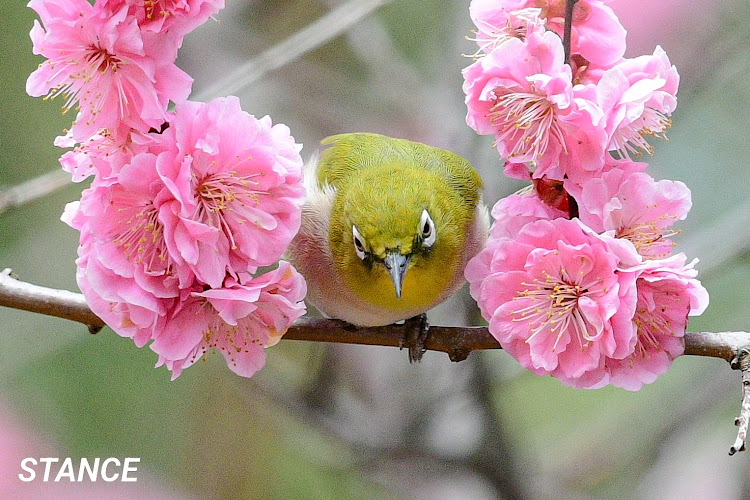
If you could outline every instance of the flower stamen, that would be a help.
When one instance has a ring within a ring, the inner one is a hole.
[[[596,340],[602,333],[592,334],[593,329],[578,307],[578,299],[593,292],[579,283],[568,282],[565,278],[566,273],[563,267],[559,277],[554,277],[543,271],[545,277],[543,281],[537,278],[530,282],[523,282],[524,289],[520,290],[514,300],[523,300],[525,305],[511,313],[514,322],[528,322],[530,336],[526,339],[526,343],[530,343],[534,337],[541,333],[555,334],[556,338],[552,351],[556,350],[559,341],[565,331],[572,327],[581,349],[585,349],[589,342]]]
[[[233,250],[237,248],[233,232],[234,224],[242,225],[247,220],[258,223],[252,212],[252,207],[260,205],[259,195],[265,194],[263,191],[252,189],[260,184],[252,179],[262,174],[255,173],[239,177],[235,171],[213,173],[204,178],[197,186],[197,196],[198,202],[196,214],[196,219],[206,224],[220,229],[225,233]]]
[[[563,151],[567,154],[563,133],[557,120],[557,107],[544,96],[528,92],[508,92],[497,96],[488,116],[491,124],[497,130],[496,141],[502,141],[511,146],[507,156],[511,158],[523,158],[527,160],[541,157],[547,149],[552,137],[563,146]]]

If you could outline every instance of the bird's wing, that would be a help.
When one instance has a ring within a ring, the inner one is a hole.
[[[416,142],[370,133],[350,133],[329,136],[320,143],[331,146],[321,152],[317,171],[318,184],[336,186],[353,172],[361,169],[402,162],[406,164],[420,167],[439,174],[468,202],[473,205],[478,201],[482,185],[481,177],[466,160],[459,156],[446,150]]]

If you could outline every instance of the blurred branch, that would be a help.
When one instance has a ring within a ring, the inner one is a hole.
[[[257,81],[269,72],[280,68],[328,42],[343,33],[378,8],[388,3],[391,0],[351,0],[329,12],[275,46],[247,62],[209,87],[198,93],[194,100],[206,101],[218,96],[233,94]],[[0,191],[0,214],[11,208],[17,207],[55,192],[70,184],[70,175],[62,170],[55,170],[10,188]]]
[[[495,406],[492,390],[502,390],[502,384],[492,379],[492,374],[486,356],[480,356],[474,361],[472,382],[473,394],[480,406],[483,414],[482,422],[484,438],[471,457],[474,467],[483,474],[493,485],[500,498],[515,499],[530,498],[528,491],[530,486],[524,477],[524,468],[519,462],[519,457],[514,452],[508,430]]]
[[[47,173],[6,189],[0,190],[0,214],[11,208],[15,208],[43,197],[58,191],[70,184],[70,174],[60,169],[57,169]]]
[[[351,0],[334,9],[273,47],[267,50],[244,64],[212,85],[198,93],[194,99],[200,101],[206,101],[218,96],[222,96],[236,93],[258,80],[271,71],[278,69],[328,42],[344,32],[378,8],[391,0]]]

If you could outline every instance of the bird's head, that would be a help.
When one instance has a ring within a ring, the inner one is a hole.
[[[425,307],[434,302],[450,284],[460,264],[467,226],[472,217],[473,207],[467,205],[438,173],[394,163],[364,171],[338,186],[338,194],[331,211],[330,244],[336,266],[349,288],[363,299],[375,305],[393,310]]]

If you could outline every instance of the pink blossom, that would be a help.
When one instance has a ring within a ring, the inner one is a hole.
[[[671,258],[673,223],[686,217],[691,205],[689,189],[681,182],[655,180],[643,172],[647,165],[630,160],[630,156],[653,151],[644,136],[663,137],[675,107],[679,76],[660,46],[651,55],[625,60],[625,31],[605,0],[581,0],[574,4],[569,65],[564,62],[562,44],[566,0],[472,0],[469,12],[477,28],[475,62],[463,71],[468,125],[481,135],[493,135],[507,176],[532,182],[533,189],[498,202],[493,209],[494,222],[485,249],[469,261],[464,274],[492,334],[521,365],[538,374],[549,374],[575,388],[598,388],[610,383],[633,391],[654,380],[680,353],[688,314],[700,314],[708,303],[707,293],[695,278],[694,262],[686,266],[683,254]]]
[[[563,62],[563,49],[559,37],[552,32],[540,33],[532,32],[523,40],[511,38],[463,70],[467,109],[467,124],[480,134],[494,134],[496,148],[508,163],[528,163],[533,169],[533,178],[545,176],[559,180],[577,170],[594,171],[602,166],[607,138],[601,120],[603,114],[596,103],[594,86],[572,86],[570,67]]]
[[[174,60],[177,55],[177,50],[181,47],[184,36],[202,24],[224,7],[224,0],[105,0],[98,3],[103,13],[115,13],[126,7],[129,16],[136,20],[140,29],[145,46],[149,52],[158,52]]]
[[[482,0],[473,0],[470,5],[470,14],[477,28],[475,37],[469,39],[475,41],[479,47],[478,51],[474,54],[475,58],[481,57],[509,39],[514,38],[524,39],[532,32],[544,32],[544,21],[540,19],[541,9],[533,8],[521,8],[527,0],[517,0],[507,1],[500,5],[497,1],[489,2]]]
[[[266,335],[263,346],[274,341],[302,309],[297,303],[304,295],[304,282],[286,263],[277,273],[251,278],[259,267],[274,264],[299,228],[304,191],[301,182],[302,162],[298,147],[285,125],[272,126],[269,118],[258,120],[241,111],[237,98],[226,98],[208,104],[190,103],[178,107],[161,133],[127,133],[117,147],[104,133],[90,140],[73,155],[87,156],[97,174],[90,188],[85,190],[79,203],[68,205],[62,219],[81,233],[78,264],[78,283],[93,311],[122,336],[133,338],[138,347],[157,339],[157,351],[164,345],[185,351],[180,358],[171,351],[164,351],[164,362],[177,363],[178,371],[199,341],[180,333],[178,317],[187,322],[186,310],[207,300],[222,319],[232,326],[252,312],[254,321],[265,321]],[[97,170],[96,161],[109,162],[109,171]],[[243,361],[238,369],[247,374],[251,366]],[[203,347],[227,347],[224,340]],[[75,139],[64,137],[59,142],[64,145]],[[268,294],[253,297],[252,290]]]
[[[618,159],[609,154],[605,154],[604,163],[596,170],[588,172],[573,172],[573,175],[568,177],[563,181],[563,185],[566,192],[572,196],[581,203],[583,186],[592,179],[600,178],[604,173],[616,170],[621,171],[623,176],[626,176],[636,172],[643,172],[649,165],[644,162],[635,162],[628,158]],[[583,175],[576,175],[581,173]]]
[[[530,36],[527,43],[519,39],[511,39],[463,70],[466,101],[468,107],[467,124],[481,134],[496,134],[500,154],[510,159],[519,158],[519,161],[531,161],[545,151],[551,135],[558,137],[562,134],[556,129],[550,133],[549,128],[556,125],[553,104],[566,109],[572,100],[569,68],[563,64],[563,54],[561,42],[552,32],[539,36]],[[536,121],[545,121],[544,129],[530,133],[531,137],[542,136],[533,141],[529,150],[522,149],[519,139],[508,133],[508,139],[502,136],[504,130],[500,129],[508,121],[500,114],[521,98],[528,108],[533,103],[540,109],[535,115],[519,116],[525,122],[518,122],[518,126],[541,127]],[[548,83],[554,78],[548,92],[535,91],[527,78],[536,75],[544,76]]]
[[[526,224],[539,220],[552,220],[558,218],[567,218],[568,214],[544,203],[534,191],[527,191],[520,194],[513,194],[498,201],[493,207],[491,213],[494,221],[490,230],[490,237],[495,239],[503,237],[514,238]]]
[[[617,238],[623,238],[632,242],[638,252],[646,259],[662,258],[670,255],[674,243],[668,238],[677,233],[669,229],[675,221],[685,219],[691,207],[690,191],[684,183],[677,181],[664,180],[656,181],[647,174],[642,172],[628,173],[623,170],[615,169],[585,183],[579,201],[579,218],[597,232],[613,230]]]
[[[116,176],[121,168],[128,163],[136,154],[148,151],[148,145],[160,141],[160,135],[156,133],[144,134],[121,122],[119,126],[112,130],[102,129],[95,134],[79,144],[73,137],[71,132],[56,138],[54,144],[62,148],[74,148],[62,155],[59,160],[64,171],[71,173],[73,182],[80,182],[95,174],[99,180],[109,179]]]
[[[166,119],[166,109],[170,100],[177,103],[187,98],[193,80],[174,65],[174,56],[170,58],[166,51],[147,51],[136,20],[128,15],[125,7],[115,12],[103,12],[99,6],[92,6],[85,0],[31,0],[28,5],[38,13],[45,28],[36,20],[30,34],[34,53],[48,58],[27,79],[27,93],[32,96],[45,96],[50,99],[64,95],[63,113],[75,108],[80,110],[72,129],[72,135],[77,142],[84,141],[102,129],[115,130],[122,121],[142,133],[154,128],[158,129]]]
[[[141,347],[151,340],[155,332],[163,328],[166,314],[173,305],[174,301],[170,299],[160,298],[143,290],[134,279],[120,276],[100,263],[95,252],[95,241],[89,229],[89,221],[77,203],[67,205],[62,220],[81,231],[76,273],[77,283],[92,311],[120,336],[132,338],[137,346]]]
[[[603,113],[596,103],[594,85],[578,85],[573,86],[573,105],[568,113],[560,117],[560,121],[564,128],[565,134],[565,141],[562,153],[558,158],[556,168],[544,169],[539,166],[534,173],[533,177],[538,178],[545,176],[557,180],[586,178],[600,171],[606,161],[606,133],[604,129]]]
[[[142,347],[152,339],[154,335],[165,327],[166,314],[176,301],[172,299],[159,298],[146,292],[132,279],[120,277],[102,265],[98,260],[87,253],[85,245],[82,245],[77,263],[77,284],[92,311],[120,336],[133,339],[137,347]]]
[[[100,264],[121,277],[132,279],[147,293],[166,298],[179,296],[179,290],[191,286],[196,278],[188,267],[178,263],[169,252],[165,237],[165,227],[161,217],[160,206],[164,198],[170,195],[156,169],[158,157],[150,152],[137,155],[119,171],[116,182],[101,183],[97,181],[82,195],[81,208],[89,218],[89,230],[95,240],[93,249]]]
[[[477,29],[478,38],[491,38],[493,34],[499,33],[505,30],[509,23],[510,16],[519,11],[527,7],[528,0],[471,0],[469,7],[469,14]],[[541,9],[533,9],[537,15],[541,13]]]
[[[78,284],[93,312],[101,318],[119,335],[133,339],[139,347],[145,345],[164,325],[166,315],[180,295],[180,287],[190,286],[195,279],[187,267],[177,267],[167,250],[163,234],[163,226],[158,218],[157,195],[166,189],[155,171],[156,156],[148,153],[142,153],[133,158],[130,164],[124,166],[115,179],[104,181],[95,180],[91,187],[84,191],[80,202],[68,206],[63,216],[64,221],[81,232],[77,276]]]
[[[632,353],[636,340],[636,331],[632,321],[636,304],[636,272],[629,270],[640,263],[640,258],[629,242],[604,235],[597,235],[578,221],[559,218],[551,221],[541,220],[524,225],[515,239],[505,238],[490,241],[485,249],[468,264],[465,274],[471,285],[472,296],[476,299],[493,335],[505,349],[526,368],[538,374],[549,373],[569,385],[579,385],[583,379],[587,386],[593,386],[605,379],[604,357],[620,359]]]
[[[128,7],[128,14],[136,19],[142,30],[162,34],[178,35],[180,38],[204,23],[225,6],[224,0],[105,0],[99,2],[103,9],[109,12],[117,12],[124,6]]]
[[[568,214],[544,204],[533,191],[528,190],[521,194],[514,194],[500,200],[493,206],[491,214],[494,219],[486,246],[498,248],[498,240],[514,238],[525,225],[540,220],[552,220],[560,217],[564,217]],[[468,264],[465,270],[465,276],[470,284],[472,296],[478,296],[484,278],[491,273],[492,261],[496,258],[503,258],[501,253],[490,251],[484,251],[475,256]],[[487,317],[492,314],[483,309],[484,302],[478,302],[483,315]]]
[[[306,291],[305,281],[289,263],[281,261],[278,268],[257,278],[245,278],[239,282],[229,276],[222,288],[191,292],[172,313],[165,327],[156,338],[151,347],[159,356],[158,366],[165,365],[172,373],[172,380],[176,379],[184,369],[192,365],[211,349],[218,349],[224,356],[230,369],[242,376],[249,377],[264,366],[265,360],[265,348],[275,344],[295,320],[305,313],[304,299]]]
[[[682,355],[684,351],[683,338],[689,317],[702,314],[708,304],[708,293],[696,278],[697,272],[694,268],[696,260],[686,265],[684,254],[679,254],[667,259],[646,261],[636,283],[638,298],[633,321],[637,328],[637,342],[633,353],[624,359],[606,359],[605,367],[609,375],[611,384],[632,391],[639,390],[643,384],[651,383],[661,374],[666,372],[676,357]]]
[[[510,178],[527,181],[531,179],[531,173],[528,166],[524,163],[515,162],[511,161],[505,161],[503,168],[503,173]]]
[[[574,6],[571,34],[571,53],[580,55],[587,60],[597,65],[607,65],[612,64],[619,60],[624,54],[626,46],[626,32],[611,8],[605,5],[606,1],[590,0],[578,0]],[[565,0],[550,0],[542,3],[547,5],[542,8],[542,17],[546,17],[548,27],[562,37],[564,28],[564,16]],[[529,0],[535,3],[541,3],[536,0]]]
[[[605,5],[606,1],[592,0],[579,0],[574,7],[571,34],[571,53],[578,54],[597,65],[612,65],[624,55],[626,33],[612,9]],[[555,31],[562,39],[564,22],[565,0],[472,0],[470,7],[470,15],[478,29],[477,40],[481,47],[506,28],[518,24],[511,21],[514,17],[518,17],[521,10],[529,11],[533,9],[538,17],[546,21],[546,28]]]
[[[669,117],[676,107],[676,95],[679,83],[679,75],[662,48],[657,46],[653,54],[625,60],[605,72],[597,85],[597,101],[606,114],[606,128],[609,138],[608,149],[617,151],[625,158],[632,154],[640,155],[642,150],[652,155],[653,147],[649,145],[645,138],[649,136],[665,138],[664,132],[672,125]]]
[[[241,272],[254,273],[259,266],[271,265],[277,261],[299,229],[304,192],[301,182],[303,162],[299,154],[300,146],[296,144],[285,125],[272,125],[269,116],[259,120],[241,110],[237,97],[218,98],[207,104],[188,102],[176,107],[174,121],[164,135],[173,138],[175,146],[168,154],[160,155],[157,170],[171,192],[171,199],[160,206],[160,219],[164,222],[166,241],[170,252],[178,264],[185,263],[203,283],[215,288],[221,286],[227,272],[236,277]]]

